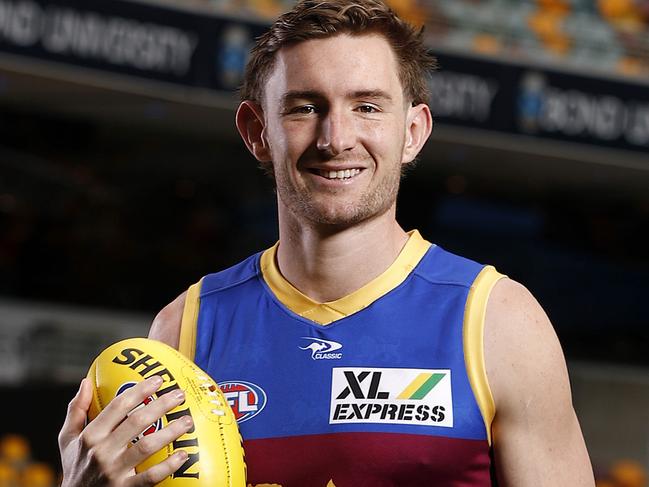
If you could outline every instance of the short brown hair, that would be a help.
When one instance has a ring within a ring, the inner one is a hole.
[[[427,80],[429,73],[437,67],[436,59],[423,44],[423,28],[418,30],[398,17],[382,0],[330,0],[326,1],[312,0],[302,0],[290,11],[282,15],[276,20],[267,33],[259,37],[246,67],[244,81],[240,94],[242,100],[251,100],[262,104],[265,84],[275,65],[275,53],[283,47],[295,44],[306,40],[330,37],[342,33],[357,35],[368,33],[377,33],[383,35],[390,44],[396,56],[399,69],[399,76],[406,98],[411,100],[413,104],[428,103],[430,96]]]

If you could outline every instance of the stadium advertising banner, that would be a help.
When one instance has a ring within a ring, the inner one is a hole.
[[[249,50],[254,40],[266,27],[261,24],[142,3],[117,0],[0,0],[0,61],[2,53],[18,55],[31,61],[53,62],[63,66],[89,68],[99,72],[169,83],[190,89],[230,92],[239,86]],[[649,86],[620,81],[607,80],[468,57],[440,54],[440,69],[431,80],[433,113],[439,123],[645,152],[649,152]]]
[[[111,0],[0,0],[0,51],[39,60],[59,63],[192,87],[216,90],[232,90],[238,86],[252,40],[263,30],[262,26],[237,22],[208,15],[203,15],[141,3]]]
[[[649,152],[649,86],[580,76],[561,72],[447,55],[439,55],[440,69],[431,80],[432,97],[431,104],[434,116],[443,123],[595,145]]]

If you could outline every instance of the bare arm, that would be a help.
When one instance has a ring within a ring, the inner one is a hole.
[[[485,358],[488,376],[496,406],[496,414],[493,425],[494,450],[497,476],[502,486],[533,487],[553,486],[594,487],[594,479],[591,465],[578,421],[573,408],[568,374],[562,350],[549,319],[532,295],[521,285],[509,279],[504,279],[496,283],[488,304],[485,328]]]
[[[163,308],[154,319],[151,326],[148,337],[149,338],[161,341],[177,349],[179,345],[181,324],[183,311],[187,292],[184,292],[173,301]]]

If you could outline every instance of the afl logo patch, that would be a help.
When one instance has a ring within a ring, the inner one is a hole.
[[[250,382],[240,381],[219,382],[219,386],[233,411],[238,424],[251,419],[262,411],[266,404],[267,400],[267,396],[264,390],[259,386]]]
[[[130,441],[134,444],[138,442],[142,437],[147,436],[156,432],[162,429],[162,419],[160,418],[149,426],[141,433]],[[137,382],[129,382],[121,385],[117,391],[116,396],[120,395],[124,392],[137,384]],[[128,417],[134,412],[139,409],[145,406],[154,400],[154,397],[150,396],[143,400],[143,402],[128,413]]]

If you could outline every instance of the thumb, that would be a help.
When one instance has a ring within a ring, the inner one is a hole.
[[[59,445],[61,449],[66,445],[74,438],[80,434],[85,426],[87,415],[92,399],[92,387],[88,379],[84,378],[81,382],[80,387],[74,398],[69,403],[66,417],[59,435]]]

